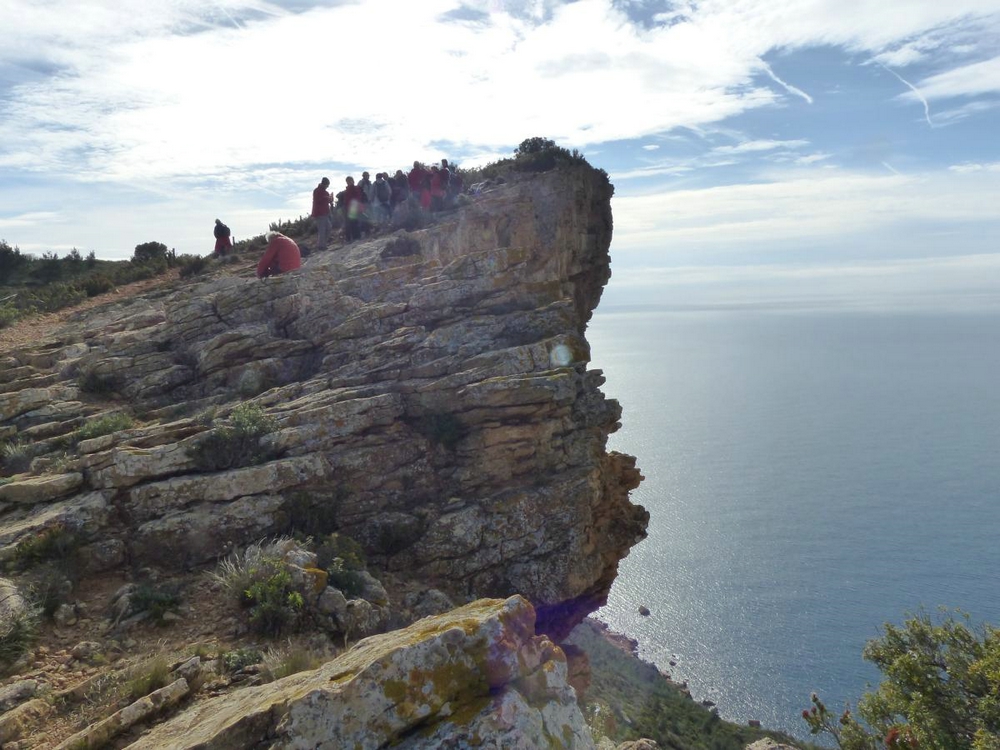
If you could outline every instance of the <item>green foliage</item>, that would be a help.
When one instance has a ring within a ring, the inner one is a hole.
[[[75,438],[80,441],[114,433],[121,430],[130,429],[134,424],[132,419],[129,415],[122,412],[108,413],[95,420],[89,421],[75,432]]]
[[[43,617],[50,620],[62,604],[68,603],[68,597],[73,589],[73,584],[68,575],[74,573],[63,565],[51,562],[40,565],[32,571],[28,580],[28,597],[37,607]]]
[[[31,647],[37,638],[38,630],[38,612],[30,607],[25,609],[11,612],[0,618],[0,671],[5,672]]]
[[[882,637],[869,641],[863,652],[864,658],[877,666],[885,677],[877,688],[862,697],[857,708],[860,722],[847,710],[837,716],[831,713],[816,695],[812,696],[812,707],[802,712],[812,734],[829,735],[844,750],[874,750],[881,747],[929,750],[997,750],[1000,746],[1000,631],[988,625],[976,631],[969,626],[969,617],[948,615],[936,622],[925,612],[905,620],[902,628],[886,623]]]
[[[237,672],[248,666],[261,663],[264,657],[262,653],[256,649],[246,647],[226,652],[221,657],[222,665],[226,672],[231,673]]]
[[[321,665],[325,660],[325,655],[300,646],[294,646],[290,644],[286,649],[268,649],[261,660],[264,668],[263,672],[268,681],[274,681],[301,672],[314,669]]]
[[[277,425],[276,421],[255,404],[242,404],[233,409],[228,424],[215,427],[204,437],[189,449],[189,454],[202,471],[216,471],[242,467],[261,463],[272,458],[274,454],[260,446],[260,437],[274,431]]]
[[[304,601],[300,593],[294,590],[291,577],[286,564],[278,555],[279,540],[269,545],[261,542],[250,545],[244,550],[231,555],[221,563],[214,577],[248,612],[249,623],[252,629],[264,635],[275,636],[296,624],[304,606]]]
[[[126,677],[126,694],[131,701],[137,700],[170,683],[170,664],[165,655],[158,654],[136,665],[130,669]]]
[[[317,556],[317,567],[328,568],[336,559],[340,559],[344,568],[348,570],[363,570],[366,565],[365,555],[360,544],[350,537],[339,533],[333,533],[320,538],[314,546],[314,551]]]
[[[153,241],[140,244],[136,246],[131,261],[136,264],[143,264],[156,263],[162,260],[166,266],[168,249],[163,243]]]
[[[181,255],[176,260],[176,265],[179,266],[179,274],[180,278],[188,278],[202,273],[208,269],[210,265],[208,258],[203,256],[187,255]]]
[[[159,625],[165,624],[164,615],[177,607],[180,602],[180,595],[172,589],[143,584],[130,596],[130,614],[136,614],[144,612],[148,612],[152,621]]]
[[[20,440],[14,440],[0,444],[0,464],[6,474],[17,474],[27,472],[34,456],[31,444],[26,443]]]
[[[341,591],[347,599],[354,599],[360,597],[364,589],[363,581],[357,569],[348,568],[343,558],[338,557],[333,559],[327,569],[329,585]]]
[[[589,165],[584,156],[577,149],[569,150],[557,145],[553,140],[540,137],[524,139],[515,150],[513,158],[506,158],[477,169],[459,169],[465,186],[486,180],[509,176],[513,173],[534,173],[548,171],[562,166],[579,165]]]
[[[0,329],[4,328],[12,324],[20,317],[20,313],[13,305],[7,304],[0,304]]]
[[[11,562],[18,568],[22,570],[43,562],[54,561],[67,564],[73,559],[80,544],[79,536],[63,524],[56,523],[33,535],[24,538],[17,544],[11,557]]]
[[[16,246],[12,247],[4,240],[0,240],[0,285],[5,285],[9,283],[16,272],[29,262],[29,256],[23,255]]]
[[[94,274],[82,280],[81,284],[85,293],[88,298],[94,297],[115,290],[115,283],[111,278],[103,274]]]
[[[249,623],[252,629],[263,635],[275,637],[295,623],[305,604],[302,595],[293,589],[291,575],[285,566],[281,561],[273,560],[267,570],[259,575],[243,593],[242,603],[249,608]]]

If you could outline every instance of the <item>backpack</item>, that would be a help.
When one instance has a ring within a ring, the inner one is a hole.
[[[376,196],[379,202],[384,203],[389,202],[390,196],[390,189],[388,183],[384,180],[380,181],[376,181],[375,186]]]

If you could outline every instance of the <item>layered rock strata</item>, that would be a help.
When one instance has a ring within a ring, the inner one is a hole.
[[[200,703],[153,730],[128,747],[136,750],[205,748],[241,750],[254,747],[285,748],[438,748],[442,747],[593,748],[593,742],[566,676],[566,662],[561,650],[545,637],[534,636],[534,613],[530,604],[520,596],[505,600],[481,600],[442,615],[426,618],[405,629],[364,639],[343,655],[313,671],[296,674],[268,685],[247,689]]]
[[[83,545],[89,573],[125,566],[195,569],[248,542],[287,531],[305,514],[361,542],[374,567],[421,580],[461,599],[522,593],[537,605],[539,630],[558,638],[604,601],[620,560],[644,534],[647,514],[627,498],[641,478],[632,457],[605,450],[607,435],[619,426],[620,405],[601,394],[602,374],[587,368],[589,349],[583,331],[610,275],[611,188],[602,172],[581,165],[509,182],[422,229],[383,236],[308,257],[300,270],[261,282],[246,273],[177,287],[86,315],[49,341],[0,356],[0,438],[25,450],[32,465],[0,483],[0,556],[10,556],[17,543],[54,526],[71,529]],[[257,404],[274,423],[246,459],[223,458],[209,436],[226,426],[239,403]],[[139,426],[76,442],[76,429],[103,414],[122,410],[133,412]]]

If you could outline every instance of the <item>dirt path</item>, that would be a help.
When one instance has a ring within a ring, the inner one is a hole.
[[[88,299],[78,304],[54,312],[28,316],[0,330],[0,353],[23,347],[42,340],[54,329],[66,321],[74,314],[81,311],[131,298],[152,289],[174,283],[178,278],[178,269],[172,269],[154,278],[131,283],[117,287],[114,291]]]

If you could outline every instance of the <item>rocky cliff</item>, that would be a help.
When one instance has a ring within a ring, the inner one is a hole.
[[[57,535],[71,534],[81,578],[134,574],[177,575],[198,571],[257,540],[292,532],[337,533],[361,543],[371,571],[404,587],[443,591],[442,601],[523,595],[537,610],[537,630],[557,641],[604,601],[621,559],[644,534],[648,514],[627,497],[642,479],[632,457],[605,450],[608,435],[619,426],[620,407],[601,392],[602,373],[590,369],[585,327],[610,277],[611,187],[604,174],[581,164],[542,174],[517,176],[441,215],[423,230],[391,232],[308,256],[300,270],[261,282],[246,263],[222,266],[210,280],[175,284],[112,307],[95,309],[31,346],[0,353],[0,440],[7,444],[0,490],[0,557],[12,564]],[[392,616],[371,617],[358,634],[388,626]],[[422,613],[415,607],[398,625]],[[382,606],[395,594],[373,597]]]

